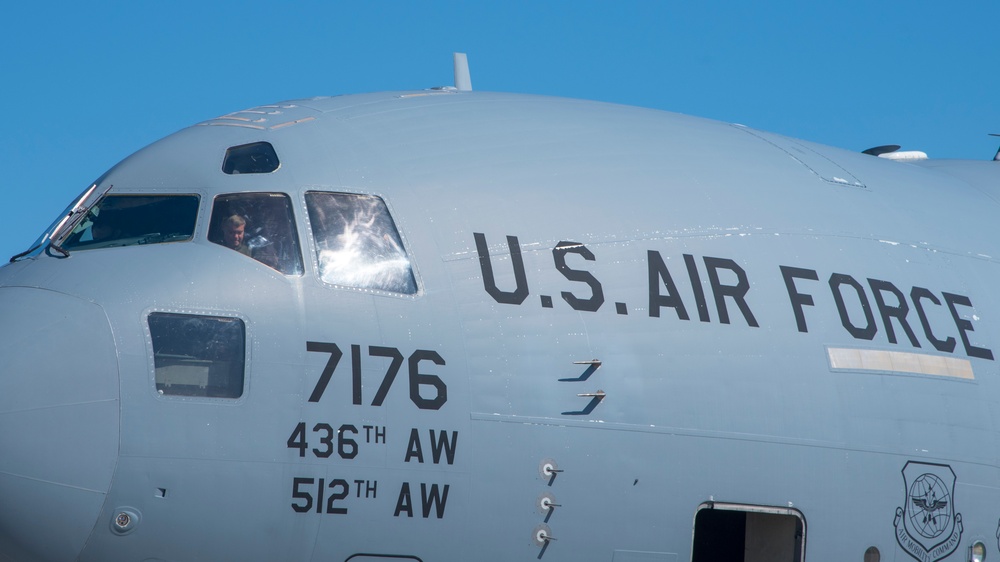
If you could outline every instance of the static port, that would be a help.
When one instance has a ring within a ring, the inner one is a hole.
[[[115,534],[122,535],[127,534],[133,531],[139,522],[140,518],[138,511],[132,508],[119,508],[112,519],[111,524],[111,529]]]

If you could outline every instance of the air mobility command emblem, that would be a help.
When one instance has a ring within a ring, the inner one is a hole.
[[[952,554],[959,545],[963,530],[961,514],[956,513],[954,498],[955,475],[950,466],[909,461],[902,470],[906,492],[904,506],[897,508],[894,523],[898,543],[907,553],[920,562],[936,562]]]

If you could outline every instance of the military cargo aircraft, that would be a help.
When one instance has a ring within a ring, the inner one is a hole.
[[[614,562],[1000,560],[1000,288],[1000,162],[935,160],[885,147],[859,154],[727,123],[608,103],[475,91],[460,64],[456,87],[296,100],[239,111],[194,125],[134,153],[97,180],[25,251],[0,270],[0,561],[107,562],[384,562],[462,560],[610,561]]]

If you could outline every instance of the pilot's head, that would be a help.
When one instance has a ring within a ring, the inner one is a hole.
[[[233,249],[237,249],[243,244],[246,222],[244,218],[239,215],[234,214],[225,218],[222,223],[223,243],[226,246]]]
[[[109,210],[105,210],[99,214],[92,214],[91,217],[92,224],[91,229],[92,240],[95,242],[106,241],[120,236],[120,231],[113,211]]]
[[[107,219],[101,220],[94,218],[91,229],[92,237],[93,241],[102,241],[111,237],[113,233],[113,228]]]

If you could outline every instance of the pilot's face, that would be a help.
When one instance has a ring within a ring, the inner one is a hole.
[[[107,225],[95,223],[92,227],[92,239],[95,241],[100,241],[109,238],[113,233],[111,227]]]
[[[235,249],[240,247],[244,238],[245,225],[234,226],[230,225],[226,225],[223,229],[223,240],[225,245],[230,248]]]

